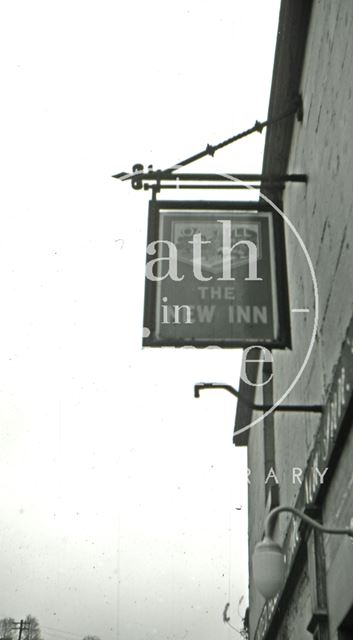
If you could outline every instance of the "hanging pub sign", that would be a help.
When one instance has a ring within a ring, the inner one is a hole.
[[[282,219],[275,220],[275,214],[262,202],[236,202],[158,201],[150,202],[147,245],[143,345],[152,347],[173,346],[244,348],[250,345],[284,348],[290,346],[290,337],[288,317],[288,300]]]

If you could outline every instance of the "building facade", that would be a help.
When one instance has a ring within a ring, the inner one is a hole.
[[[290,515],[283,513],[278,516],[273,537],[284,547],[286,558],[286,578],[280,593],[270,601],[265,601],[254,585],[251,560],[256,543],[263,538],[265,516],[277,505],[291,506],[332,527],[348,527],[353,514],[353,149],[353,2],[349,0],[282,0],[269,110],[270,118],[282,113],[299,94],[302,100],[302,113],[283,119],[269,127],[266,135],[263,174],[278,175],[298,173],[307,175],[307,184],[287,183],[281,192],[263,191],[286,215],[284,223],[291,327],[291,349],[272,351],[273,364],[248,364],[248,376],[259,386],[240,385],[241,394],[256,403],[273,404],[291,389],[285,400],[286,404],[305,405],[299,412],[274,411],[246,432],[241,429],[262,414],[238,402],[233,444],[248,448],[249,534],[249,635],[251,640],[295,640],[318,639],[346,640],[353,637],[353,546],[349,537],[320,534]],[[304,409],[317,404],[322,406],[322,414]]]

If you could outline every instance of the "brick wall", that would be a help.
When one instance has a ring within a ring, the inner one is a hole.
[[[289,159],[288,173],[307,173],[308,185],[289,184],[284,191],[284,211],[303,239],[314,266],[319,292],[319,324],[313,352],[300,380],[286,401],[295,404],[325,404],[334,368],[339,358],[346,331],[353,313],[353,3],[349,0],[315,0],[313,5],[302,75],[301,86],[304,108],[303,123],[295,123]],[[310,341],[313,327],[314,293],[311,275],[302,248],[290,229],[286,227],[288,271],[291,308],[309,308],[309,314],[292,314],[292,351],[274,352],[274,397],[278,399],[288,387],[303,363]],[[305,467],[320,418],[314,414],[278,414],[275,418],[276,473],[279,481],[281,503],[294,505],[300,483],[292,481],[292,467]],[[325,503],[324,516],[326,521],[336,525],[348,522],[353,513],[353,436],[350,436]],[[348,539],[326,539],[329,601],[331,612],[331,638],[337,637],[335,630],[352,598],[353,583],[337,611],[337,579],[344,569]],[[312,637],[305,632],[309,617],[307,579],[304,575],[290,604],[278,638],[289,639]],[[249,492],[250,513],[249,517],[250,555],[256,542],[260,537],[265,507],[263,493],[251,485]],[[249,435],[249,466],[259,460],[259,476],[263,467],[260,429],[255,429]],[[253,638],[262,602],[250,584],[250,630]],[[288,518],[280,516],[278,538],[282,540],[288,524]],[[353,551],[349,572],[353,577]]]
[[[348,142],[353,139],[353,75],[352,71],[353,51],[353,3],[349,0],[343,2],[320,0],[314,3],[302,79],[302,91],[304,106],[304,121],[295,125],[289,164],[289,172],[303,172],[308,174],[308,185],[288,185],[284,197],[284,212],[293,223],[304,241],[314,266],[319,292],[319,317],[318,334],[313,352],[301,378],[288,399],[294,403],[324,403],[332,378],[332,372],[339,358],[347,328],[353,313],[353,145]],[[301,247],[290,231],[286,228],[290,297],[291,307],[309,307],[310,314],[292,314],[293,351],[275,353],[274,378],[275,394],[281,394],[304,360],[313,326],[314,295],[312,281]],[[276,414],[276,451],[278,475],[281,483],[281,502],[293,503],[299,487],[288,482],[288,468],[305,466],[318,423],[318,417],[312,414],[285,415]]]

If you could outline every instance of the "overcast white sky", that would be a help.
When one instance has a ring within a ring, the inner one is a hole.
[[[20,619],[30,613],[38,618],[46,640],[73,640],[91,632],[106,640],[204,640],[237,638],[237,634],[222,623],[223,606],[231,600],[231,622],[239,628],[238,601],[247,594],[246,450],[233,448],[234,398],[222,392],[205,392],[197,402],[193,397],[193,383],[203,380],[237,383],[240,353],[232,350],[141,350],[145,247],[148,195],[110,177],[138,162],[161,169],[266,118],[280,0],[180,0],[176,3],[153,0],[149,2],[4,0],[0,12],[1,117],[0,350],[0,560],[1,592],[0,615]],[[260,171],[263,137],[257,134],[198,164],[197,169],[230,172]]]

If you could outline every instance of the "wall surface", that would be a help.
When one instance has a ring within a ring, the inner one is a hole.
[[[286,401],[293,404],[325,404],[353,312],[353,27],[353,2],[349,0],[316,0],[313,4],[301,81],[304,114],[303,122],[295,122],[288,164],[288,173],[307,173],[308,184],[287,184],[283,196],[284,213],[295,227],[305,244],[314,268],[319,294],[319,320],[313,351],[300,379]],[[274,352],[274,399],[279,398],[289,386],[304,362],[312,338],[315,301],[313,280],[302,246],[291,230],[286,225],[286,238],[290,303],[290,308],[310,309],[308,313],[292,313],[292,351]],[[305,470],[320,420],[319,416],[310,413],[288,414],[277,413],[275,417],[274,437],[275,443],[276,475],[279,483],[279,500],[281,504],[294,504],[300,490],[299,469]],[[330,638],[337,638],[336,629],[353,603],[353,555],[348,538],[325,537],[327,584],[330,627]],[[329,485],[323,506],[323,519],[335,526],[348,524],[353,511],[353,435],[350,434]],[[308,576],[303,574],[294,590],[277,637],[281,640],[312,637],[306,630],[311,615]],[[261,538],[259,523],[265,514],[264,494],[250,485],[249,492],[250,555],[257,538]],[[249,435],[249,465],[258,460],[259,478],[263,477],[263,462],[260,451],[262,447],[260,429]],[[250,638],[254,637],[263,601],[255,592],[250,581]],[[280,519],[277,532],[278,539],[283,540],[290,519],[283,515]],[[353,389],[353,379],[346,383]]]

